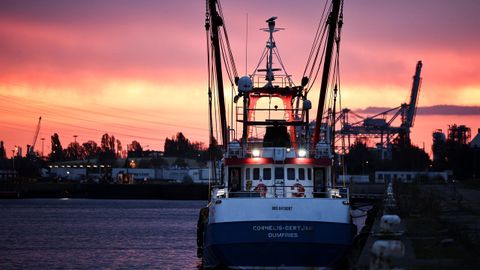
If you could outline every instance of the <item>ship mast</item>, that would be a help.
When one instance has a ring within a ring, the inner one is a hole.
[[[214,57],[214,62],[216,79],[217,85],[218,97],[220,120],[222,140],[222,146],[226,149],[228,142],[228,135],[224,94],[223,75],[222,77],[221,51],[219,39],[219,27],[223,26],[223,21],[217,10],[217,0],[208,0],[207,20],[205,25],[206,29],[210,34],[210,43],[213,51]]]
[[[324,107],[329,78],[331,63],[332,56],[336,33],[340,10],[342,0],[332,0],[333,6],[328,20],[329,28],[328,38],[326,47],[324,67],[323,68],[322,80],[320,90],[320,95],[317,112],[315,127],[313,137],[313,147],[315,147],[319,141],[320,134],[320,130]]]
[[[276,29],[275,28],[275,21],[278,17],[272,17],[266,21],[268,24],[269,39],[267,43],[268,53],[267,63],[266,70],[266,77],[267,83],[266,87],[273,87],[272,81],[274,80],[274,71],[272,67],[273,59],[273,51],[276,46],[273,37],[273,33],[278,30]]]

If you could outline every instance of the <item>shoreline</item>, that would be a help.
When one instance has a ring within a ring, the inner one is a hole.
[[[202,184],[167,183],[129,184],[102,184],[80,183],[70,183],[38,182],[31,183],[29,182],[21,182],[19,183],[2,183],[0,186],[0,199],[46,198],[69,198],[114,199],[155,199],[178,200],[208,200],[208,185]]]

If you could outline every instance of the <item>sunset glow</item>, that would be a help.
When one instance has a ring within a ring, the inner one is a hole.
[[[9,157],[16,144],[25,148],[31,142],[39,115],[43,118],[36,150],[41,151],[40,138],[45,138],[44,153],[50,153],[50,136],[57,131],[64,147],[74,140],[73,135],[78,135],[77,142],[92,140],[99,142],[103,133],[112,134],[125,145],[136,139],[147,149],[163,150],[164,139],[180,131],[190,140],[208,142],[206,38],[204,26],[205,6],[204,1],[138,1],[9,0],[0,2],[0,140],[4,140]],[[480,106],[480,37],[478,33],[480,2],[475,0],[450,1],[446,0],[396,1],[369,0],[361,1],[346,0],[344,4],[344,22],[341,47],[342,106],[355,110],[368,107],[396,107],[408,100],[416,61],[423,60],[422,84],[418,106],[446,105]],[[270,16],[278,16],[277,26],[287,29],[278,33],[276,40],[284,63],[296,83],[300,81],[314,34],[324,6],[324,1],[303,0],[293,1],[221,1],[230,40],[240,75],[245,73],[245,52],[248,48],[247,73],[251,73],[265,44],[265,33],[258,30]],[[480,126],[480,112],[475,115],[441,115],[433,116],[417,115],[412,135],[414,143],[430,152],[431,132],[438,128],[445,130],[452,124],[464,124],[470,127],[474,136]],[[318,87],[309,94],[314,104],[318,101]],[[248,13],[248,46],[245,46]],[[227,82],[227,94],[232,90]]]

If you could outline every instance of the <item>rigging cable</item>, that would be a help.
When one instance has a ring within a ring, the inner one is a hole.
[[[234,84],[234,76],[235,76],[233,72],[234,72],[231,68],[230,64],[229,59],[227,56],[227,54],[225,51],[225,46],[222,37],[222,35],[219,35],[220,46],[222,59],[224,63],[224,64],[228,79],[229,79],[230,83]]]
[[[211,181],[212,177],[214,182],[217,182],[216,171],[216,165],[214,153],[215,153],[215,145],[213,128],[212,105],[212,77],[211,72],[213,69],[211,63],[210,37],[210,18],[208,1],[206,1],[206,17],[205,24],[206,32],[207,54],[207,62],[208,84],[208,94],[209,116],[209,144],[210,160],[212,161],[212,165],[210,173],[208,190],[209,195],[208,199],[210,200]]]
[[[261,55],[260,59],[251,76],[255,76],[257,71],[265,58],[267,54],[267,47],[264,47],[264,48]]]
[[[328,26],[327,22],[329,17],[325,13],[326,11],[331,9],[333,5],[327,6],[327,2],[326,2],[322,16],[319,23],[314,39],[312,43],[312,47],[303,76],[304,78],[309,66],[311,66],[310,70],[308,74],[308,78],[310,78],[310,82],[308,86],[306,86],[305,95],[306,96],[313,86],[318,76],[323,60],[326,48],[326,41],[325,37],[327,30]],[[321,57],[319,58],[319,52],[323,48]],[[317,64],[318,59],[320,59],[319,63]],[[313,56],[313,62],[311,61]],[[315,73],[315,76],[312,75]]]
[[[324,9],[320,18],[320,19],[314,38],[314,42],[313,40],[312,45],[307,62],[302,77],[305,77],[308,68],[310,64],[310,62],[315,50],[317,42],[318,42],[318,38],[320,35],[320,30],[322,25],[324,25],[323,20],[324,20],[325,12],[327,8],[328,1],[325,1],[325,4]]]
[[[235,78],[238,77],[238,73],[236,67],[233,55],[230,44],[227,32],[228,32],[227,29],[223,14],[223,11],[220,2],[217,2],[218,6],[218,12],[223,22],[223,30],[225,38],[226,45],[228,50],[229,61],[231,64],[232,71]]]
[[[277,46],[275,46],[273,52],[274,50],[275,55],[276,55],[280,65],[282,68],[285,74],[287,81],[288,79],[289,86],[295,86],[294,82],[292,81],[291,77],[286,70],[285,66],[284,65]],[[273,40],[274,42],[276,41],[274,40]]]

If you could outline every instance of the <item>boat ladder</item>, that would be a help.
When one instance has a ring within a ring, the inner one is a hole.
[[[276,179],[275,182],[274,190],[275,192],[275,197],[278,198],[284,198],[285,196],[285,189],[284,180],[282,179]]]

